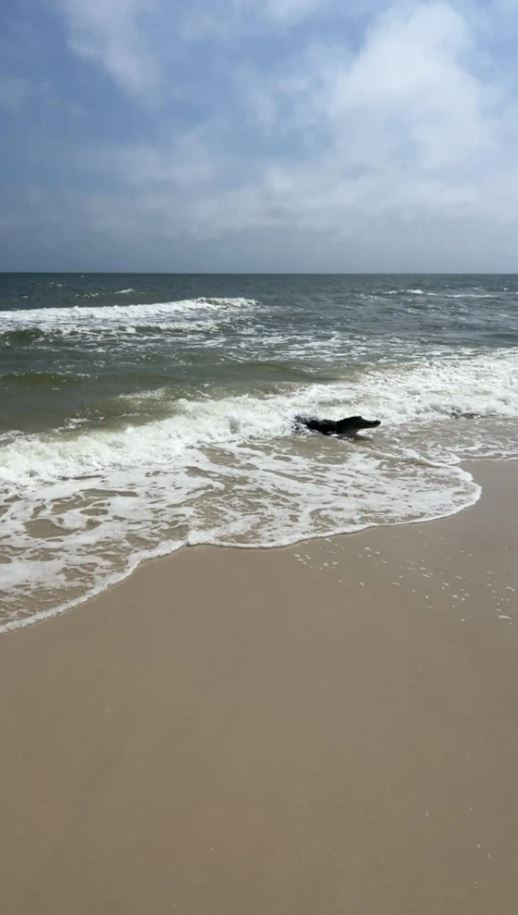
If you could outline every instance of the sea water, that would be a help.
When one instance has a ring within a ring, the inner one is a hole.
[[[128,574],[142,559],[171,552],[188,544],[217,544],[253,548],[290,544],[304,539],[358,531],[369,526],[411,522],[453,514],[476,501],[480,489],[461,462],[469,458],[511,458],[518,455],[518,276],[333,276],[6,274],[0,276],[0,629],[21,625],[65,609]],[[355,440],[340,440],[294,430],[296,414],[333,418],[357,414],[382,421],[381,427]]]

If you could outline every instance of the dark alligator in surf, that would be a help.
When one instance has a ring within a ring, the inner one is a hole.
[[[458,419],[475,419],[480,415],[475,412],[466,412],[454,410],[450,414],[451,418]]]
[[[336,420],[312,418],[297,416],[295,420],[298,428],[304,427],[310,431],[318,432],[325,435],[348,436],[355,436],[360,430],[372,428],[379,426],[381,422],[380,420],[367,420],[360,416],[354,416]]]

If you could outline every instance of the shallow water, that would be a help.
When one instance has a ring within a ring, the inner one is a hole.
[[[41,275],[0,276],[0,626],[19,625],[73,603],[128,573],[140,559],[198,542],[264,547],[373,526],[448,515],[475,501],[480,490],[459,462],[466,457],[510,457],[518,455],[518,276],[293,276]],[[336,418],[356,413],[382,420],[382,427],[356,440],[342,441],[294,431],[293,418],[298,413]]]

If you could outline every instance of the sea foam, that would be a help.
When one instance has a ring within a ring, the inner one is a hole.
[[[464,457],[492,454],[511,455],[516,447],[515,420],[518,413],[518,356],[512,351],[493,352],[489,355],[436,357],[425,362],[373,366],[345,381],[289,386],[284,392],[170,400],[167,389],[149,395],[163,398],[170,415],[138,425],[26,435],[22,433],[0,439],[0,484],[6,561],[3,566],[3,626],[24,625],[38,614],[52,613],[78,601],[128,573],[142,559],[194,543],[230,544],[246,547],[282,545],[311,537],[360,530],[371,525],[402,523],[448,515],[474,502],[480,489],[458,462]],[[380,430],[355,443],[306,434],[295,434],[293,419],[298,412],[335,418],[356,412],[383,420]],[[475,419],[451,418],[464,412],[476,413]]]
[[[221,315],[223,317],[232,315],[237,311],[253,308],[256,304],[255,300],[240,297],[230,298],[202,298],[144,304],[99,306],[78,305],[69,307],[20,309],[0,311],[0,334],[10,333],[18,330],[38,329],[43,332],[58,331],[64,334],[72,332],[91,333],[99,334],[106,330],[147,325],[164,326],[180,317],[192,316],[192,317]],[[92,297],[100,293],[87,293]],[[131,291],[122,289],[121,293]]]

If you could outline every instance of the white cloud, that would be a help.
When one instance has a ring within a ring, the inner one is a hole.
[[[449,168],[477,159],[493,145],[493,110],[497,101],[495,90],[488,87],[469,68],[473,37],[465,20],[447,3],[421,4],[408,15],[392,12],[383,16],[370,31],[363,46],[353,59],[334,57],[331,62],[324,51],[313,61],[313,76],[307,76],[299,106],[317,114],[323,124],[327,124],[348,158],[352,155],[364,163],[395,164],[402,156],[421,171],[440,167]]]
[[[54,0],[65,16],[71,49],[76,54],[100,66],[128,93],[145,98],[155,93],[166,77],[172,50],[178,40],[193,40],[215,35],[221,40],[255,31],[289,27],[332,4],[337,0],[265,0],[259,3],[255,0],[192,0],[187,4],[177,0]]]
[[[178,29],[183,38],[193,40],[217,37],[220,40],[231,40],[249,35],[274,32],[285,32],[308,19],[322,17],[334,10],[340,11],[340,15],[350,15],[349,7],[353,8],[360,4],[360,0],[349,0],[348,6],[344,7],[342,0],[261,0],[207,0],[191,0],[190,4],[180,4],[177,15]],[[363,7],[375,3],[383,2],[383,0],[363,0]]]
[[[99,65],[128,93],[144,97],[155,90],[160,81],[160,72],[156,56],[148,42],[144,19],[158,9],[158,0],[55,0],[65,15],[70,35],[69,44],[74,53]]]
[[[262,5],[255,2],[255,0],[242,0],[242,5],[249,10],[251,9],[260,10],[264,16],[268,17],[274,21],[289,23],[295,22],[305,18],[315,12],[321,10],[326,4],[325,0],[266,0]]]
[[[496,111],[499,95],[476,76],[470,64],[477,51],[469,24],[450,4],[438,2],[391,10],[377,19],[356,54],[335,46],[312,48],[267,79],[252,81],[256,97],[251,113],[267,131],[292,131],[291,153],[264,154],[239,168],[226,133],[208,128],[173,145],[129,148],[117,164],[134,190],[144,218],[157,219],[159,211],[164,231],[213,236],[229,231],[302,229],[320,236],[347,237],[361,232],[367,245],[370,231],[383,224],[387,233],[397,224],[402,232],[426,219],[443,228],[447,222],[483,218],[495,193],[496,166],[503,155],[504,124]],[[250,115],[250,82],[242,92]],[[304,148],[309,134],[309,151]]]
[[[515,152],[518,129],[508,71],[504,73],[487,42],[478,7],[469,0],[399,3],[393,6],[372,1],[368,8],[377,7],[366,33],[337,16],[334,32],[302,29],[307,44],[284,44],[285,54],[258,65],[251,56],[229,57],[224,78],[213,93],[215,111],[203,122],[175,128],[162,113],[146,125],[145,140],[86,151],[92,188],[100,171],[111,184],[111,193],[93,191],[77,208],[80,223],[109,246],[133,245],[136,266],[149,264],[159,247],[224,252],[223,269],[425,269],[502,269],[504,262],[513,265],[518,232],[514,201],[518,187]],[[163,0],[91,0],[56,0],[66,12],[75,51],[102,66],[124,90],[140,99],[153,98],[165,80],[165,57],[149,53],[151,29],[147,15],[164,13]],[[319,3],[297,0],[252,7],[251,0],[226,0],[213,8],[222,30],[249,17],[281,31],[316,13]],[[167,19],[172,25],[178,6],[171,0]],[[228,80],[234,78],[234,95],[229,97]],[[330,10],[334,0],[323,0],[322,6]]]

